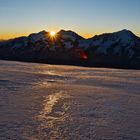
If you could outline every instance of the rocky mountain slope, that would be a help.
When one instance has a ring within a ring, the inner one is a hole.
[[[102,66],[110,66],[135,67],[140,67],[140,38],[135,35],[129,30],[124,30],[112,33],[106,33],[101,35],[97,35],[89,39],[85,39],[74,32],[70,31],[60,30],[55,36],[51,36],[49,32],[43,31],[36,33],[31,34],[26,37],[21,37],[13,39],[6,41],[0,41],[0,58],[3,59],[19,60],[28,61],[48,63],[73,64],[83,64],[89,66],[95,65]]]

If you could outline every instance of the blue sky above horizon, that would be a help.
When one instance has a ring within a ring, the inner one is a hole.
[[[140,0],[0,0],[0,39],[4,39],[9,38],[25,35],[27,35],[33,32],[38,32],[42,30],[50,31],[51,30],[58,31],[61,29],[72,30],[85,37],[89,37],[106,32],[112,32],[124,29],[128,29],[132,31],[136,34],[140,36],[140,20],[139,16],[140,10]]]

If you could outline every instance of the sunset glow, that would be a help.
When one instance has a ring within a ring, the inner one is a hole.
[[[54,31],[50,31],[50,35],[53,36],[57,35],[56,34],[56,32]]]
[[[109,139],[115,140],[140,139],[140,0],[0,0],[0,93],[0,140],[12,139],[45,140],[63,139],[74,140],[82,139],[91,140],[105,140]]]
[[[108,0],[104,1],[98,0],[86,0],[88,1],[80,0],[61,0],[63,1],[55,0],[55,2],[51,0],[44,1],[46,0],[31,0],[29,1],[25,0],[21,2],[18,0],[11,1],[9,0],[3,0],[0,5],[0,12],[4,14],[0,14],[1,23],[0,30],[0,39],[8,39],[17,37],[22,36],[27,36],[32,33],[36,33],[42,31],[42,30],[51,31],[50,36],[55,36],[55,32],[62,30],[71,30],[77,33],[81,36],[85,38],[89,38],[103,33],[109,33],[124,29],[132,30],[136,35],[140,36],[140,27],[139,29],[140,21],[139,15],[140,11],[140,0],[129,0],[125,1],[119,0]],[[50,30],[54,30],[53,32]],[[124,11],[125,8],[125,13]]]

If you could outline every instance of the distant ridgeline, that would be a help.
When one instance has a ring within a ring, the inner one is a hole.
[[[135,35],[130,31],[124,30],[112,33],[106,33],[101,35],[97,35],[89,39],[85,39],[74,32],[62,30],[55,35],[56,36],[51,36],[49,32],[43,31],[37,33],[31,34],[27,37],[21,37],[13,39],[6,41],[0,41],[0,59],[12,60],[25,61],[45,63],[56,64],[64,64],[75,65],[90,66],[107,67],[130,68],[135,68],[140,69],[140,38]]]

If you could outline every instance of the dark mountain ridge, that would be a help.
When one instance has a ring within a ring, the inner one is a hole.
[[[0,59],[16,60],[47,63],[58,64],[66,64],[81,65],[88,66],[111,67],[134,68],[140,68],[140,38],[138,37],[130,31],[125,29],[117,32],[98,35],[88,39],[83,38],[74,32],[69,30],[69,31],[62,30],[57,33],[55,37],[51,36],[49,32],[43,31],[36,33],[31,34],[26,37],[21,37],[0,42]]]

